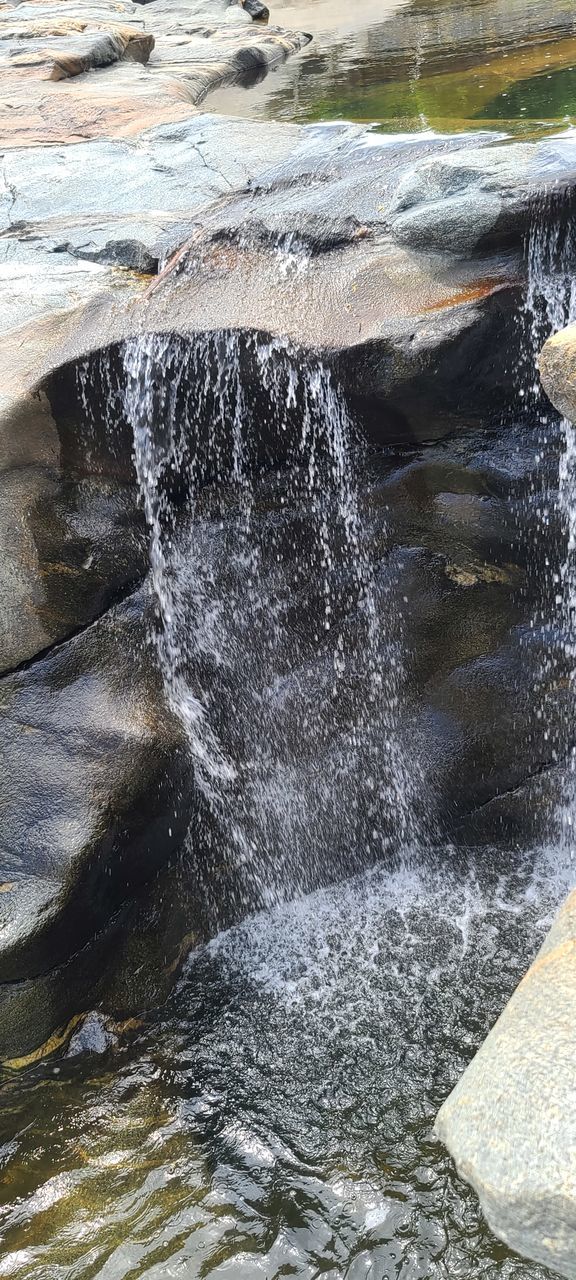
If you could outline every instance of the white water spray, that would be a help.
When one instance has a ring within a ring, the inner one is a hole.
[[[576,319],[576,227],[571,219],[545,208],[535,216],[528,243],[528,285],[526,306],[530,329],[530,349],[528,358],[532,372],[527,399],[532,405],[541,405],[542,398],[537,365],[538,356],[546,340]],[[559,463],[558,488],[558,502],[566,539],[564,558],[554,576],[552,583],[565,654],[569,664],[572,690],[576,693],[576,426],[564,417],[560,424],[562,447]],[[571,780],[560,811],[560,821],[563,843],[573,856],[576,819],[576,748],[572,747],[569,764]],[[540,409],[541,428],[546,436],[552,416],[547,407]]]
[[[168,700],[186,727],[196,780],[235,867],[242,866],[248,906],[291,895],[338,873],[343,842],[353,846],[362,829],[363,860],[373,861],[392,844],[406,847],[414,837],[418,767],[407,762],[397,727],[403,676],[397,622],[390,607],[385,626],[376,602],[373,567],[358,504],[353,426],[329,368],[318,359],[306,361],[285,342],[222,333],[201,336],[189,341],[166,335],[143,336],[123,344],[123,411],[133,430],[136,469],[150,538],[151,573],[158,614],[158,652]],[[253,521],[257,474],[287,478],[265,544]],[[295,583],[306,596],[305,621],[289,621],[298,605],[280,581],[285,554],[294,566]],[[284,549],[279,528],[290,509],[304,525]],[[312,616],[313,649],[306,649],[301,637]],[[311,742],[317,742],[317,757],[302,763]],[[341,726],[334,742],[333,719]],[[175,502],[174,486],[185,490]]]

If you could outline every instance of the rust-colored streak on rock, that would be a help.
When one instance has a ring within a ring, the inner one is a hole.
[[[10,102],[5,96],[0,101],[0,144],[4,149],[44,145],[60,145],[108,136],[123,137],[134,136],[155,125],[168,124],[189,118],[192,109],[181,101],[171,100],[167,94],[159,94],[133,99],[126,97],[96,99],[87,91],[70,100],[65,95],[69,81],[65,80],[54,86],[55,93],[43,94],[34,102]]]
[[[515,282],[497,277],[471,284],[453,294],[424,306],[422,310],[428,312],[439,311],[466,303],[483,299],[503,288],[508,287]]]

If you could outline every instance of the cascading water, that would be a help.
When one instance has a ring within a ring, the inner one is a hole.
[[[423,477],[412,455],[382,460],[378,481],[354,474],[357,448],[344,404],[328,370],[281,344],[215,333],[190,342],[163,335],[139,339],[81,369],[87,422],[103,408],[109,436],[132,437],[150,542],[156,642],[169,700],[187,727],[194,777],[214,833],[204,889],[217,893],[226,862],[242,881],[243,909],[290,896],[195,949],[166,1007],[150,1015],[130,1048],[93,1059],[81,1038],[53,1075],[51,1064],[3,1089],[11,1136],[4,1144],[3,1273],[24,1280],[74,1274],[80,1280],[163,1280],[167,1274],[273,1280],[284,1274],[382,1280],[546,1280],[544,1270],[513,1256],[489,1235],[476,1202],[431,1134],[435,1114],[520,979],[565,891],[558,850],[449,849],[443,846],[364,871],[385,848],[411,840],[420,784],[417,764],[403,746],[405,701],[397,581],[390,590],[390,547],[419,550],[424,527],[433,526],[433,548],[450,549],[450,497],[466,515],[457,532],[477,557],[475,479],[482,477],[481,501],[498,490],[513,507],[516,471],[539,493],[531,417],[506,435],[490,429],[470,452],[467,440],[428,448]],[[459,706],[472,688],[459,677],[491,667],[501,641],[500,621],[483,637],[482,585],[453,586],[434,557],[443,595],[431,611],[441,633],[431,661],[452,663]],[[547,250],[533,243],[531,257],[532,361],[549,329]],[[355,866],[363,873],[304,897],[296,892],[345,874]],[[408,484],[414,521],[408,535],[402,520]],[[563,501],[568,500],[568,459],[563,458]],[[556,428],[540,405],[543,434]],[[570,592],[568,568],[556,591]],[[183,869],[197,888],[195,864]],[[446,713],[446,696],[431,711]]]
[[[407,857],[420,822],[421,777],[415,752],[406,747],[406,707],[412,691],[399,603],[410,579],[395,580],[390,552],[419,546],[424,525],[435,524],[442,554],[450,547],[449,504],[434,483],[438,467],[450,499],[452,467],[459,471],[452,496],[462,499],[462,441],[427,450],[429,472],[414,493],[425,504],[415,531],[402,529],[397,474],[413,482],[414,455],[375,462],[361,453],[346,407],[328,368],[281,343],[222,332],[188,340],[160,334],[127,342],[94,376],[110,383],[105,401],[108,433],[130,428],[149,538],[156,641],[168,699],[186,727],[203,829],[191,828],[185,873],[209,902],[214,940],[195,949],[167,1007],[155,1014],[102,1100],[101,1063],[58,1137],[70,1186],[90,1187],[89,1229],[95,1257],[109,1259],[110,1275],[163,1277],[170,1268],[194,1275],[319,1275],[437,1280],[459,1276],[498,1280],[545,1280],[543,1270],[509,1255],[487,1232],[475,1203],[430,1135],[435,1114],[516,986],[570,881],[558,850],[432,848],[425,840]],[[535,358],[545,338],[570,315],[568,265],[535,224],[530,246],[527,365],[520,375],[529,412],[502,440],[494,430],[477,444],[485,492],[518,493],[506,469],[525,475],[527,501],[539,501],[551,575],[559,559],[546,522],[550,495],[540,495],[542,465],[532,459],[535,414],[555,453],[557,424],[537,396]],[[442,587],[441,641],[431,654],[441,664],[450,649],[450,625],[459,635],[447,686],[464,698],[473,686],[458,680],[492,662],[493,650],[475,663],[475,638],[487,621],[475,603],[483,589]],[[66,1239],[66,1266],[77,1257],[75,1193],[58,1187],[33,1280]],[[567,646],[573,539],[554,589]],[[561,498],[566,526],[572,518],[570,428],[564,423]],[[134,1122],[134,1154],[106,1150],[119,1110],[125,1134]],[[28,1280],[30,1261],[17,1234],[9,1256],[18,1280]],[[546,581],[537,651],[555,629]],[[91,1116],[88,1165],[77,1141],[79,1112]],[[113,1187],[93,1173],[102,1159],[117,1170]],[[465,526],[471,552],[476,550],[470,503]],[[116,1214],[122,1242],[107,1253]],[[453,707],[441,688],[440,715]],[[34,1098],[25,1108],[26,1135]]]
[[[356,483],[354,429],[329,369],[319,360],[302,360],[288,344],[221,333],[184,340],[160,334],[133,339],[123,346],[123,410],[133,430],[135,462],[150,538],[152,581],[158,613],[157,645],[168,699],[186,727],[197,786],[204,798],[211,853],[205,890],[221,923],[215,865],[226,863],[243,910],[294,894],[373,861],[391,848],[406,847],[414,837],[418,768],[407,764],[397,728],[402,669],[397,616],[378,584],[368,525],[361,517]]]
[[[567,212],[546,204],[535,213],[527,245],[528,281],[526,304],[530,338],[527,356],[528,375],[524,402],[539,415],[541,435],[545,446],[555,416],[543,401],[537,366],[538,356],[546,340],[576,319],[576,223]],[[558,504],[565,540],[565,551],[558,567],[552,569],[552,591],[562,636],[564,660],[568,667],[572,687],[576,679],[576,426],[564,417],[560,423],[561,448],[558,475]],[[571,751],[569,766],[571,780],[562,804],[559,817],[563,840],[572,857],[574,848],[574,829],[576,822],[576,746]],[[548,501],[543,504],[541,519],[546,529],[549,523]],[[556,662],[553,652],[548,662]],[[550,568],[547,556],[544,564]]]

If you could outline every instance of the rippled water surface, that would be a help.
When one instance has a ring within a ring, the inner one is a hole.
[[[425,868],[418,857],[399,871],[375,870],[342,885],[262,914],[231,930],[193,956],[168,1006],[137,1033],[129,1049],[107,1048],[95,1036],[92,1054],[77,1052],[55,1065],[41,1065],[23,1077],[7,1077],[2,1083],[2,1276],[29,1280],[161,1280],[165,1277],[325,1277],[352,1280],[457,1280],[540,1280],[545,1272],[510,1255],[483,1225],[474,1195],[457,1181],[448,1158],[430,1133],[435,1112],[502,1006],[548,923],[548,912],[563,889],[555,858],[542,853],[519,875],[504,855],[480,849],[464,867],[445,849]]]
[[[271,3],[271,21],[312,33],[314,42],[255,89],[229,89],[210,98],[211,109],[261,118],[293,120],[346,119],[378,124],[389,131],[429,128],[449,132],[472,128],[498,127],[517,134],[536,135],[576,121],[576,13],[572,0],[553,0],[545,7],[537,0],[368,0],[349,5],[340,0],[277,0]]]

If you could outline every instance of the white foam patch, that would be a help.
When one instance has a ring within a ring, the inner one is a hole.
[[[506,853],[483,849],[472,855],[463,869],[452,850],[445,850],[439,864],[429,865],[417,851],[401,867],[391,870],[381,866],[351,880],[263,912],[215,938],[206,948],[228,972],[244,979],[289,1005],[338,1006],[351,1020],[365,998],[372,1000],[375,980],[380,981],[384,971],[406,983],[406,1000],[424,982],[425,989],[475,954],[487,961],[494,956],[503,929],[519,924],[527,952],[517,957],[520,969],[527,964],[552,921],[556,909],[573,884],[573,866],[568,854],[555,847],[526,855],[526,866],[509,872]]]

